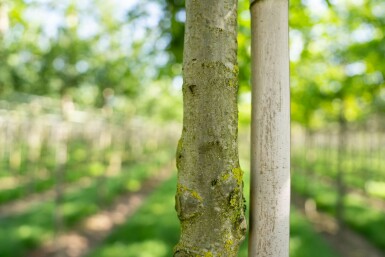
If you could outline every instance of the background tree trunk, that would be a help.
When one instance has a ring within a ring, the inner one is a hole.
[[[340,228],[340,232],[344,226],[344,212],[345,206],[344,201],[346,192],[346,188],[344,175],[345,175],[344,168],[345,170],[346,150],[347,140],[346,135],[347,133],[346,120],[344,116],[344,109],[345,108],[341,107],[341,113],[339,119],[338,143],[337,162],[337,166],[336,187],[337,191],[336,208],[336,218]]]
[[[184,55],[183,65],[184,73],[183,95],[184,105],[184,115],[182,136],[178,144],[177,155],[178,181],[176,197],[176,210],[181,223],[181,238],[174,250],[174,256],[224,256],[228,257],[237,256],[239,245],[243,239],[246,229],[246,223],[244,215],[243,184],[242,179],[243,173],[239,165],[237,133],[238,119],[237,102],[238,80],[237,51],[237,0],[186,0],[186,17]]]
[[[289,257],[289,251],[290,170],[290,105],[289,72],[288,29],[288,0],[256,0],[251,2],[252,41],[252,81],[253,85],[252,96],[251,161],[250,237],[249,246],[249,257]]]

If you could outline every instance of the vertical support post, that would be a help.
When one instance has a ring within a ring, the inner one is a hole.
[[[288,28],[288,0],[251,0],[252,51],[252,113],[251,136],[251,187],[249,257],[289,257],[289,227],[290,205],[290,104],[289,71]]]

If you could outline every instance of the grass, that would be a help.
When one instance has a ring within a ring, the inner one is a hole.
[[[172,256],[173,246],[177,243],[179,236],[179,224],[174,207],[174,195],[176,191],[176,178],[174,177],[165,183],[148,197],[143,205],[132,218],[115,230],[103,244],[90,253],[88,257],[159,257]],[[334,253],[323,239],[318,236],[311,226],[301,214],[293,207],[291,215],[291,244],[290,253],[292,257],[340,257]],[[240,248],[239,257],[247,257],[247,239]]]
[[[125,257],[147,257],[172,256],[172,248],[177,242],[179,235],[179,225],[174,207],[174,195],[176,191],[176,185],[175,178],[166,182],[151,195],[137,213],[127,222],[114,231],[104,244],[93,251],[89,256],[98,257],[104,256]]]
[[[60,207],[62,217],[66,228],[70,228],[84,218],[99,211],[107,204],[111,203],[116,196],[125,192],[138,190],[142,182],[156,171],[165,163],[170,159],[170,153],[158,151],[157,157],[148,162],[135,164],[125,168],[118,176],[109,178],[101,184],[99,180],[94,180],[91,185],[84,189],[80,188],[72,192],[64,194]],[[14,257],[23,256],[29,250],[36,247],[46,240],[53,237],[55,232],[54,221],[55,205],[53,201],[39,203],[21,214],[6,218],[0,220],[0,256],[5,257]],[[103,204],[101,204],[100,193],[103,189]]]
[[[107,240],[90,254],[89,257],[134,257],[151,257],[172,256],[172,250],[179,237],[179,224],[174,208],[175,177],[165,183],[150,196],[136,214],[124,224],[115,230]],[[126,191],[134,191],[139,189],[143,180],[150,176],[162,162],[170,159],[170,153],[157,152],[149,163],[134,164],[121,173],[118,177],[110,178],[103,183],[97,179],[88,187],[65,194],[60,207],[65,225],[69,228],[88,216],[97,212],[107,204],[111,203],[116,196]],[[23,214],[0,220],[0,257],[13,257],[24,256],[27,251],[39,245],[44,241],[52,237],[55,233],[53,215],[56,205],[52,201],[39,204],[30,208]],[[291,216],[290,257],[339,257],[329,246],[313,229],[306,219],[299,211],[292,207]],[[385,251],[385,239],[383,235],[385,220],[383,213],[370,208],[363,200],[348,195],[345,201],[346,207],[345,222]],[[333,216],[335,211],[336,194],[331,186],[324,184],[319,180],[306,180],[295,174],[293,178],[293,188],[301,194],[314,198],[318,207]],[[313,166],[321,176],[335,176],[335,171],[324,163],[318,162]],[[95,163],[88,166],[89,171],[88,175],[96,177],[100,174],[101,165]],[[247,238],[240,248],[239,257],[247,257]],[[69,182],[77,181],[77,173],[70,172],[67,178]],[[362,179],[350,180],[351,185],[362,186]],[[245,186],[246,198],[248,198],[248,176],[246,171]],[[375,184],[373,191],[382,193],[382,187]],[[104,192],[102,200],[100,196],[101,186]],[[248,167],[247,162],[243,161],[242,167]],[[349,176],[353,178],[353,172],[348,172]]]
[[[383,234],[385,226],[385,216],[382,212],[373,208],[365,202],[365,198],[350,194],[347,194],[344,199],[344,222],[353,229],[362,235],[378,247],[385,251],[385,238]],[[321,180],[313,179],[308,178],[306,181],[301,177],[294,175],[292,178],[292,186],[295,191],[305,196],[313,198],[317,204],[317,208],[331,215],[335,215],[335,207],[337,200],[337,193],[335,188],[331,185],[324,184]],[[310,187],[305,185],[312,185]]]

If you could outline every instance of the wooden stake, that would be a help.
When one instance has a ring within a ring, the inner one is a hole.
[[[290,201],[290,105],[289,72],[288,29],[288,0],[256,0],[251,2],[252,48],[252,117],[251,140],[251,187],[249,257],[289,257],[289,223]]]

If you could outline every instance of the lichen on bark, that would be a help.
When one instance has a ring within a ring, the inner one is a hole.
[[[183,93],[184,111],[182,137],[179,141],[176,154],[178,173],[178,181],[175,207],[181,223],[181,234],[179,243],[174,248],[174,257],[214,257],[218,256],[227,257],[237,256],[239,246],[245,235],[246,225],[244,210],[243,185],[242,179],[243,173],[239,165],[238,148],[238,115],[237,104],[238,82],[237,47],[237,0],[216,1],[212,0],[186,0],[186,16],[185,41],[183,67]]]

